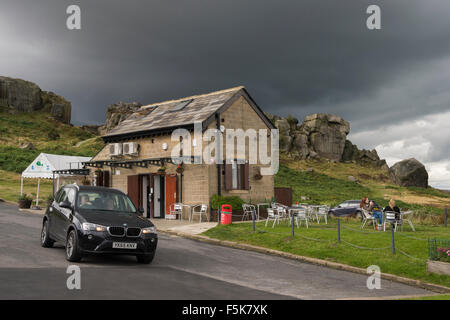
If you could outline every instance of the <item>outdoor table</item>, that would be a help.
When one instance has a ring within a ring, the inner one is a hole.
[[[307,207],[306,206],[298,205],[292,205],[294,206],[287,207],[288,213],[289,213],[289,217],[290,217],[291,211],[302,209],[305,209],[306,211]]]
[[[268,207],[272,204],[268,203],[258,203],[257,205],[256,203],[257,209],[257,220],[259,220],[260,216],[260,212],[259,210],[260,206],[268,206]]]

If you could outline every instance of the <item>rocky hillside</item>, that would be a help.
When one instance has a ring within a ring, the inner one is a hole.
[[[34,83],[20,79],[16,79],[0,76],[0,111],[6,111],[10,113],[27,112],[40,111],[49,113],[56,119],[64,123],[69,124],[71,119],[71,103],[64,98],[52,92],[42,91],[39,86]]]
[[[290,116],[284,118],[276,115],[266,114],[269,118],[280,131],[280,150],[282,154],[293,160],[327,160],[331,162],[354,163],[360,165],[373,167],[387,172],[389,169],[389,176],[392,182],[404,186],[428,187],[428,175],[423,165],[415,159],[399,162],[390,170],[385,160],[380,159],[375,149],[371,150],[360,149],[346,138],[350,131],[350,124],[338,115],[328,114],[310,114],[300,124],[297,118]],[[12,116],[22,114],[37,112],[48,114],[59,123],[70,124],[71,116],[71,103],[64,98],[52,92],[43,91],[34,83],[28,81],[0,76],[0,112],[6,112]],[[106,114],[106,121],[104,126],[88,125],[79,127],[80,131],[90,134],[90,142],[94,136],[103,135],[126,119],[138,113],[143,104],[136,102],[120,102],[108,106]],[[4,128],[2,140],[7,144],[22,149],[32,149],[36,143],[32,141],[31,137],[14,132],[23,128]],[[53,124],[45,134],[44,143],[48,140],[54,141],[61,136]],[[34,128],[36,124],[26,124]],[[77,147],[82,141],[78,140]],[[12,122],[17,120],[13,117]],[[36,122],[37,127],[41,126]]]

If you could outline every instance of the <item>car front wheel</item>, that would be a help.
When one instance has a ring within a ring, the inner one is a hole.
[[[155,252],[154,250],[151,254],[139,255],[136,256],[138,262],[144,264],[148,264],[152,262],[154,258]]]
[[[66,241],[66,258],[67,260],[72,262],[76,262],[80,261],[82,257],[78,243],[78,239],[77,234],[75,230],[71,230],[68,235]]]
[[[49,236],[48,225],[48,221],[45,221],[42,228],[41,235],[41,246],[44,247],[49,248],[53,247],[54,242]]]

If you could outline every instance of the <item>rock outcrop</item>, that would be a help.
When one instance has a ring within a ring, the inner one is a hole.
[[[339,161],[354,162],[365,165],[370,165],[387,170],[388,168],[385,160],[381,160],[375,150],[360,150],[348,140],[346,138],[350,130],[350,124],[339,116],[331,114],[316,114],[308,115],[300,125],[298,120],[291,116],[285,118],[265,113],[268,117],[280,131],[280,151],[290,156],[295,159],[328,159],[335,162]]]
[[[0,76],[0,106],[5,108],[11,107],[18,112],[31,112],[39,110],[42,108],[41,99],[41,89],[35,84],[31,82],[20,79],[16,79]]]
[[[54,118],[64,123],[69,124],[71,119],[71,103],[64,98],[52,92],[41,91],[42,105],[42,110],[46,112],[50,112]]]
[[[142,105],[142,104],[138,102],[126,103],[121,101],[117,104],[112,104],[108,106],[106,114],[106,121],[105,126],[100,130],[107,132],[116,126],[129,117],[134,113],[138,111]]]
[[[346,140],[344,149],[341,161],[346,162],[354,162],[360,164],[367,165],[371,165],[382,168],[382,169],[386,170],[390,169],[384,159],[380,159],[375,149],[371,150],[365,150],[367,149],[360,150],[357,146],[353,144],[348,140]]]
[[[348,122],[336,115],[326,114],[314,114],[307,116],[300,127],[300,131],[309,137],[309,141],[313,151],[320,157],[332,160],[341,161],[342,156],[345,145],[346,137],[350,130],[350,126]]]
[[[390,180],[394,183],[400,186],[406,186],[404,187],[412,186],[426,188],[428,187],[428,174],[426,170],[424,165],[414,158],[409,158],[396,163],[389,169]]]
[[[24,112],[43,111],[51,113],[54,118],[65,123],[70,123],[71,117],[71,103],[62,97],[50,92],[42,91],[35,83],[23,80],[0,76],[0,109],[9,111],[10,112]]]

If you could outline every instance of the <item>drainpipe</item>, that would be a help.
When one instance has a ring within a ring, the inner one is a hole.
[[[219,135],[220,133],[220,113],[216,113],[216,123],[218,132],[217,133],[216,140],[217,146],[216,153],[217,151],[216,158],[217,159],[221,159],[222,147],[220,143]],[[217,192],[220,197],[221,193],[221,167],[220,163],[218,163],[216,164],[217,168],[217,183],[218,185]]]

